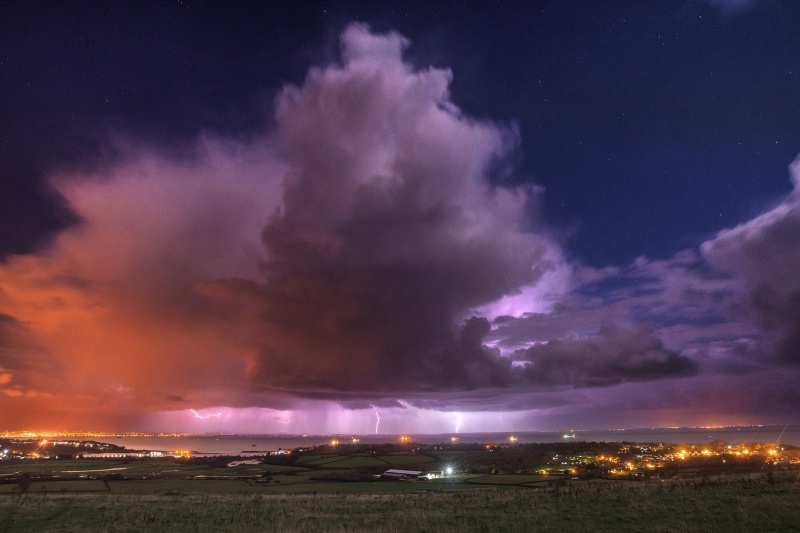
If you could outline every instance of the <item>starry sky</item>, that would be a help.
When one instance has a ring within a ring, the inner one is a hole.
[[[218,431],[264,433],[398,433],[800,423],[800,34],[796,30],[800,4],[775,0],[436,2],[0,2],[0,430]]]

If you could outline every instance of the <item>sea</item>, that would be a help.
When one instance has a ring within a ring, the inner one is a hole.
[[[205,434],[142,436],[121,435],[114,437],[94,438],[99,441],[123,446],[130,450],[171,451],[183,450],[202,455],[260,455],[269,452],[336,443],[345,444],[354,443],[371,444],[413,442],[424,444],[453,443],[538,443],[579,441],[590,442],[634,442],[688,444],[704,444],[720,441],[730,444],[765,443],[782,443],[800,447],[800,426],[741,426],[739,427],[701,428],[651,428],[604,430],[573,430],[559,431],[423,434],[394,435],[386,434],[368,435],[346,434],[325,435],[265,434]]]

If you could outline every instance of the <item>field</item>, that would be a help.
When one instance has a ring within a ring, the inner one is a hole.
[[[763,474],[685,481],[647,482],[571,482],[539,488],[488,489],[428,492],[425,484],[384,482],[385,487],[415,487],[419,490],[395,492],[288,493],[240,491],[241,486],[250,486],[246,481],[183,481],[173,480],[111,481],[109,490],[100,481],[70,483],[91,483],[99,492],[40,492],[34,487],[27,493],[0,493],[0,532],[23,531],[286,531],[589,531],[797,531],[800,514],[797,504],[800,493],[796,473],[769,477]],[[195,491],[191,484],[204,485],[207,490]],[[136,485],[144,490],[137,495]]]
[[[552,444],[502,447],[463,445],[461,450],[416,449],[393,451],[389,446],[378,448],[338,447],[264,458],[264,462],[225,457],[138,459],[78,459],[1,461],[0,466],[0,533],[23,531],[362,531],[800,531],[800,477],[795,463],[770,466],[763,459],[724,463],[710,468],[706,459],[664,468],[670,476],[622,474],[578,477],[573,472],[540,474],[541,466],[557,452],[566,458],[587,447],[609,447],[604,444]],[[391,467],[432,473],[434,479],[414,481],[380,480],[378,475]],[[447,466],[457,473],[449,477],[435,475]]]
[[[10,482],[23,473],[33,476],[26,493],[105,492],[117,495],[136,494],[166,495],[173,494],[203,494],[272,495],[306,493],[412,492],[422,490],[472,490],[481,487],[460,482],[454,478],[441,479],[420,483],[387,482],[376,480],[374,474],[361,472],[366,468],[377,473],[390,468],[401,468],[407,465],[434,461],[430,456],[400,455],[380,457],[327,455],[307,458],[296,466],[272,464],[242,464],[232,467],[195,464],[182,460],[163,459],[30,461],[0,466],[0,495],[23,492],[18,482]],[[360,472],[352,477],[352,472]]]

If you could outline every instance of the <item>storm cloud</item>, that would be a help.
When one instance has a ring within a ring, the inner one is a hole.
[[[517,353],[516,359],[526,363],[526,374],[533,380],[555,386],[568,385],[577,387],[610,386],[626,381],[641,381],[673,376],[688,376],[696,373],[697,365],[692,361],[665,348],[662,342],[654,337],[650,328],[639,326],[614,326],[606,326],[596,335],[588,338],[556,339],[544,344],[537,344]]]
[[[117,138],[120,160],[94,172],[65,172],[51,176],[51,183],[81,218],[81,223],[61,233],[50,248],[37,255],[16,255],[0,266],[0,366],[11,376],[2,388],[13,402],[35,401],[43,390],[54,398],[68,397],[71,401],[26,407],[18,412],[45,414],[56,424],[60,418],[102,417],[111,410],[118,417],[160,409],[193,406],[206,401],[237,404],[244,368],[235,340],[235,326],[196,289],[203,281],[225,277],[254,278],[265,255],[258,233],[279,203],[278,179],[269,177],[281,169],[264,140],[247,146],[203,137],[181,159],[148,146]]]
[[[363,25],[352,25],[341,35],[342,63],[311,70],[302,87],[286,86],[276,100],[277,137],[288,168],[283,180],[283,207],[262,232],[270,259],[264,264],[265,282],[231,284],[228,288],[256,298],[258,309],[252,323],[253,345],[249,376],[252,386],[298,393],[419,390],[484,386],[500,381],[496,369],[511,365],[479,343],[489,329],[471,320],[460,329],[457,321],[472,309],[537,282],[549,265],[541,260],[547,249],[556,246],[543,235],[528,230],[530,190],[490,188],[487,169],[514,149],[518,137],[513,129],[467,118],[449,99],[448,88],[452,75],[448,70],[433,68],[418,70],[402,59],[407,41],[397,34],[374,35]]]
[[[772,343],[772,352],[778,361],[800,365],[800,257],[800,156],[789,167],[794,188],[790,195],[777,207],[733,229],[721,231],[715,238],[703,244],[701,251],[709,263],[716,269],[733,277],[739,284],[740,299],[739,303],[741,312],[767,334]]]
[[[573,282],[573,266],[563,259],[562,247],[538,221],[538,188],[492,185],[491,170],[515,157],[520,137],[514,127],[469,118],[450,100],[451,71],[432,67],[419,69],[403,58],[409,42],[397,33],[373,34],[365,25],[353,24],[341,35],[341,61],[311,69],[301,86],[286,85],[274,99],[275,129],[267,135],[241,143],[205,136],[176,153],[117,137],[117,160],[93,172],[65,172],[51,176],[50,183],[82,221],[61,233],[46,253],[11,257],[0,269],[0,307],[8,331],[26,331],[35,352],[61,370],[37,374],[60,377],[48,390],[84,398],[72,406],[99,407],[136,417],[138,412],[208,406],[289,408],[298,399],[335,401],[350,408],[407,404],[443,409],[520,408],[553,403],[546,391],[689,375],[696,370],[689,360],[665,348],[651,329],[608,325],[626,322],[626,313],[593,313],[591,305],[569,310],[570,301],[556,303]],[[522,365],[497,337],[513,330],[491,320],[506,310],[541,312],[511,321],[537,329],[516,328],[517,345],[525,348]],[[17,380],[22,359],[11,360],[5,351],[0,380]],[[46,382],[13,383],[23,395]],[[521,400],[520,392],[540,395]]]
[[[492,328],[487,318],[462,319],[472,310],[535,287],[545,274],[564,269],[559,249],[542,228],[531,227],[532,190],[490,187],[487,170],[512,151],[517,140],[514,130],[464,116],[449,99],[450,71],[433,68],[418,70],[402,60],[406,41],[396,34],[374,35],[365,26],[351,25],[342,36],[342,63],[312,70],[301,87],[286,87],[276,100],[277,136],[289,169],[284,177],[283,207],[262,232],[270,259],[264,264],[265,281],[226,283],[228,299],[252,298],[256,307],[249,319],[252,342],[248,368],[251,386],[256,390],[341,399],[398,394],[412,396],[430,391],[466,391],[478,388],[540,389],[550,386],[608,386],[627,379],[651,379],[692,373],[692,364],[640,330],[602,330],[599,342],[553,341],[548,348],[530,348],[530,368],[515,367],[498,349],[482,344]],[[555,368],[568,368],[554,379]],[[540,302],[527,301],[528,308],[536,308]]]
[[[26,396],[31,397],[47,395],[47,392],[57,385],[56,375],[62,370],[49,354],[38,346],[33,335],[28,331],[25,325],[10,316],[0,313],[0,393],[8,397],[17,397]]]
[[[302,83],[284,86],[273,100],[274,128],[246,139],[224,140],[207,133],[180,148],[159,147],[110,134],[116,157],[105,165],[50,174],[48,183],[79,221],[62,230],[45,251],[10,256],[0,267],[0,390],[16,413],[38,412],[48,424],[68,415],[70,420],[144,420],[156,411],[179,418],[191,409],[220,408],[219,412],[282,425],[302,418],[302,405],[373,425],[376,412],[436,411],[434,427],[461,411],[490,418],[492,413],[532,410],[576,414],[599,398],[594,417],[606,406],[635,412],[648,390],[683,391],[681,399],[663,403],[669,424],[691,409],[688,395],[716,382],[713,397],[721,412],[727,404],[724,380],[758,374],[758,386],[780,381],[782,405],[796,400],[775,362],[797,364],[800,345],[800,162],[793,165],[794,193],[772,211],[716,236],[697,250],[683,250],[665,259],[638,258],[628,265],[595,268],[565,259],[563,243],[542,221],[542,187],[498,184],[493,171],[512,168],[520,153],[520,135],[515,126],[471,118],[449,96],[453,75],[448,69],[415,65],[406,55],[411,43],[398,33],[374,34],[366,25],[352,24],[341,35],[339,60],[310,69]],[[326,413],[306,417],[302,431],[316,426]]]

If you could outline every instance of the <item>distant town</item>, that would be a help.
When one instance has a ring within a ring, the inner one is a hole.
[[[634,443],[587,442],[571,440],[567,434],[563,441],[550,443],[520,443],[512,436],[508,442],[483,444],[458,442],[456,438],[440,444],[420,444],[403,435],[395,444],[362,444],[356,436],[346,441],[332,439],[328,444],[291,449],[263,450],[233,455],[200,454],[191,450],[132,450],[119,445],[94,440],[59,437],[42,438],[0,437],[0,461],[6,464],[56,461],[157,459],[168,461],[200,463],[213,466],[239,466],[245,458],[248,464],[262,463],[277,466],[324,470],[328,479],[336,481],[382,479],[423,481],[445,477],[461,478],[472,475],[536,475],[574,479],[635,479],[669,478],[692,472],[719,473],[734,471],[789,468],[800,463],[800,448],[782,443],[728,443],[720,441],[703,444]],[[381,469],[385,465],[393,466],[404,465],[405,469]],[[0,480],[13,481],[13,474],[4,474]]]
[[[796,531],[800,448],[788,443],[722,442],[676,444],[661,442],[597,442],[579,439],[575,432],[553,434],[555,442],[519,442],[526,437],[505,434],[499,442],[468,442],[469,435],[442,436],[442,442],[428,443],[409,435],[384,436],[387,442],[354,435],[309,436],[308,445],[266,450],[265,443],[303,442],[295,439],[248,436],[135,439],[65,435],[0,436],[0,522],[10,531],[53,530],[66,523],[65,530],[105,530],[110,523],[126,524],[130,530],[183,530],[187,529],[253,531],[386,530],[420,531],[420,516],[427,531],[559,531],[580,529],[606,531],[678,530],[729,531],[742,529],[741,515],[747,517],[744,530]],[[135,449],[130,443],[221,445],[227,440],[228,450],[246,448],[239,453],[219,454],[187,449]]]

